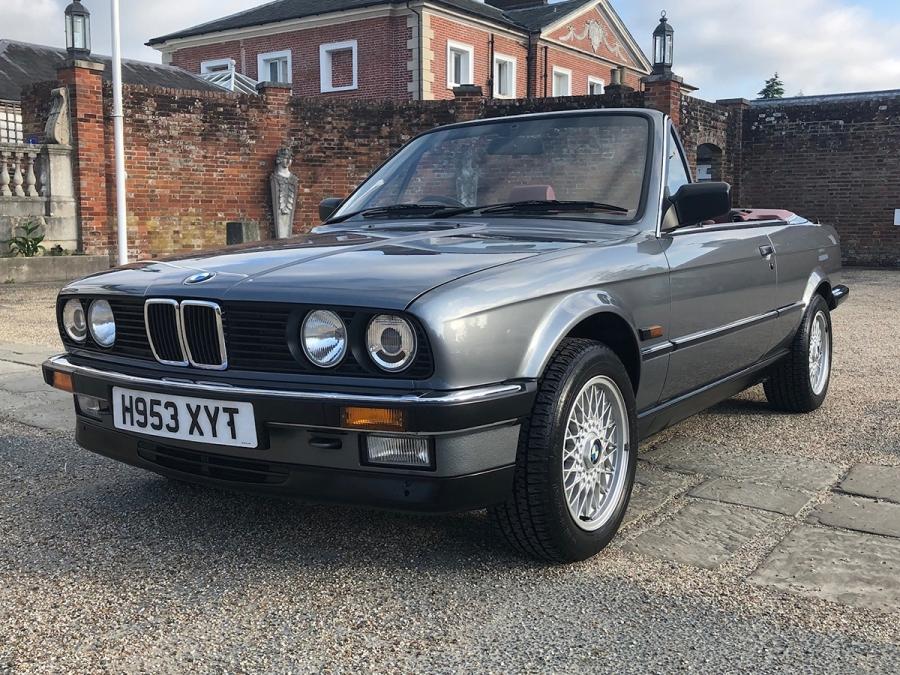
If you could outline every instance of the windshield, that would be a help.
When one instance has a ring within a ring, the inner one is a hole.
[[[492,212],[499,215],[531,211],[540,217],[570,217],[584,217],[623,222],[635,220],[640,209],[648,157],[650,121],[640,115],[589,114],[489,122],[439,130],[414,139],[365,182],[334,214],[333,220],[359,215],[386,216],[458,215],[454,210],[502,206]]]

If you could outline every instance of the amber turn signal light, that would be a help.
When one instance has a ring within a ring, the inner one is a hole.
[[[74,393],[74,386],[72,376],[71,374],[59,371],[54,371],[53,374],[52,386],[65,392]]]
[[[406,427],[406,416],[403,410],[380,408],[346,407],[341,410],[342,427],[346,428],[382,431],[404,431]]]

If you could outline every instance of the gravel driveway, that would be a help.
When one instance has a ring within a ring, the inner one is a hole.
[[[884,472],[900,465],[900,366],[894,336],[900,321],[900,272],[849,271],[852,298],[835,314],[836,356],[833,386],[827,406],[810,416],[794,417],[770,413],[756,388],[652,439],[642,448],[641,481],[629,523],[611,548],[590,562],[562,567],[544,567],[515,557],[499,544],[483,514],[423,517],[247,496],[172,482],[78,450],[68,433],[42,431],[5,417],[0,429],[0,672],[197,671],[231,672],[448,671],[656,672],[687,669],[709,672],[900,672],[900,602],[893,604],[899,581],[890,552],[900,552],[900,539],[824,522],[854,467],[874,465]],[[853,578],[877,585],[871,574],[887,573],[888,583],[859,595],[833,593],[828,583],[810,582],[799,546],[806,535],[847,544],[844,560],[889,552],[877,570],[860,563]],[[752,484],[786,500],[781,514],[753,507],[746,488]],[[697,524],[722,559],[695,557]],[[8,365],[8,388],[34,375],[24,366]],[[723,481],[745,487],[738,498],[722,501]],[[778,482],[753,481],[760,468],[777,467]],[[781,559],[789,561],[787,578],[779,577]],[[0,326],[8,295],[0,293]]]

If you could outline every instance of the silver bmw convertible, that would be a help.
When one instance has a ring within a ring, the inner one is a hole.
[[[556,563],[586,559],[606,547],[620,526],[632,492],[639,441],[753,385],[763,383],[769,403],[779,410],[805,414],[823,405],[832,371],[831,314],[849,295],[840,281],[841,252],[836,230],[785,211],[734,209],[727,183],[694,182],[678,134],[667,116],[647,110],[593,110],[490,119],[438,128],[413,139],[346,198],[325,199],[320,206],[323,223],[312,234],[187,257],[134,264],[71,283],[58,296],[58,322],[66,352],[44,363],[45,382],[73,394],[79,444],[89,450],[179,480],[403,510],[443,512],[488,509],[506,541],[523,553]]]

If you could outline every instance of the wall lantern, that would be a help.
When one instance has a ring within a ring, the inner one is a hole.
[[[666,12],[663,11],[658,25],[653,34],[653,73],[657,75],[671,74],[673,62],[674,40],[674,30],[667,20]]]
[[[91,46],[90,12],[81,4],[80,0],[74,0],[65,10],[66,47],[69,56],[74,59],[90,56]]]

